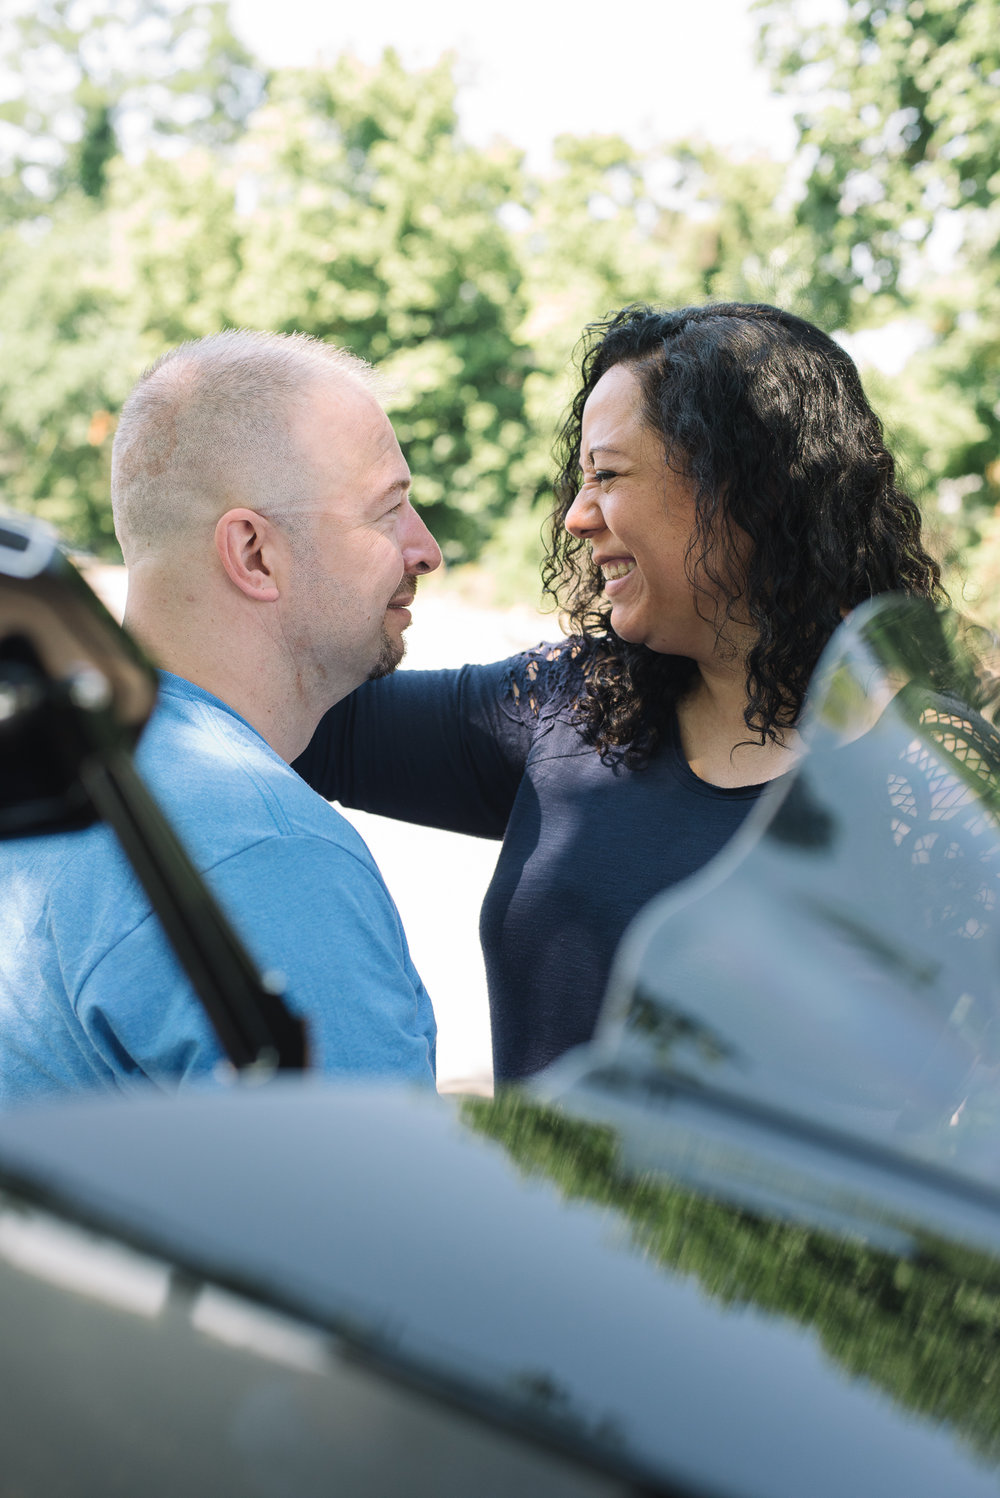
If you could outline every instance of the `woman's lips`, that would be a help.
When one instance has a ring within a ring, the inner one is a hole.
[[[631,559],[611,559],[600,564],[603,575],[606,581],[617,581],[629,575],[634,570],[636,563]]]
[[[605,593],[614,594],[623,586],[628,578],[636,569],[636,562],[633,557],[626,555],[604,555],[594,554],[593,559],[594,563],[600,570],[603,576]]]

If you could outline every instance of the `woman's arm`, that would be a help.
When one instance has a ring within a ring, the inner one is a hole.
[[[293,767],[324,797],[344,805],[425,825],[487,837],[502,838],[531,743],[531,724],[511,703],[508,689],[514,660],[438,671],[401,671],[361,687],[325,715],[307,749]]]

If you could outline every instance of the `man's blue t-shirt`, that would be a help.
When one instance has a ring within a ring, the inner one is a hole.
[[[248,724],[219,699],[178,677],[163,672],[159,703],[138,747],[138,768],[260,967],[285,974],[287,1002],[306,1018],[312,1064],[327,1075],[409,1079],[434,1084],[435,1026],[430,1001],[410,958],[398,914],[366,844],[344,818],[308,787]],[[98,825],[83,832],[0,843],[0,1105],[48,1094],[148,1080],[167,1088],[211,1072],[223,1054],[212,1030],[112,832]]]

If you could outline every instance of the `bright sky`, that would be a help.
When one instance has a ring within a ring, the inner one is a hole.
[[[429,65],[448,49],[458,53],[459,106],[464,134],[479,144],[498,134],[528,149],[531,165],[543,166],[556,134],[621,133],[639,146],[696,133],[729,147],[763,146],[778,154],[789,155],[793,141],[790,102],[771,97],[767,78],[753,59],[754,20],[747,0],[581,0],[575,6],[547,0],[494,0],[484,5],[471,0],[356,0],[352,3],[317,5],[314,0],[231,0],[229,17],[238,35],[266,63],[276,67],[332,60],[346,49],[373,63],[386,46],[394,46],[408,66]]]

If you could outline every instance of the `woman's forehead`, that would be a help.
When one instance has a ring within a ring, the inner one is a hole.
[[[581,449],[584,456],[594,452],[629,452],[648,429],[644,408],[642,388],[634,371],[627,365],[619,364],[606,371],[594,387],[584,406],[581,430]]]
[[[628,364],[619,363],[606,370],[594,386],[584,408],[585,415],[607,409],[640,413],[643,398],[641,385],[634,369]]]

